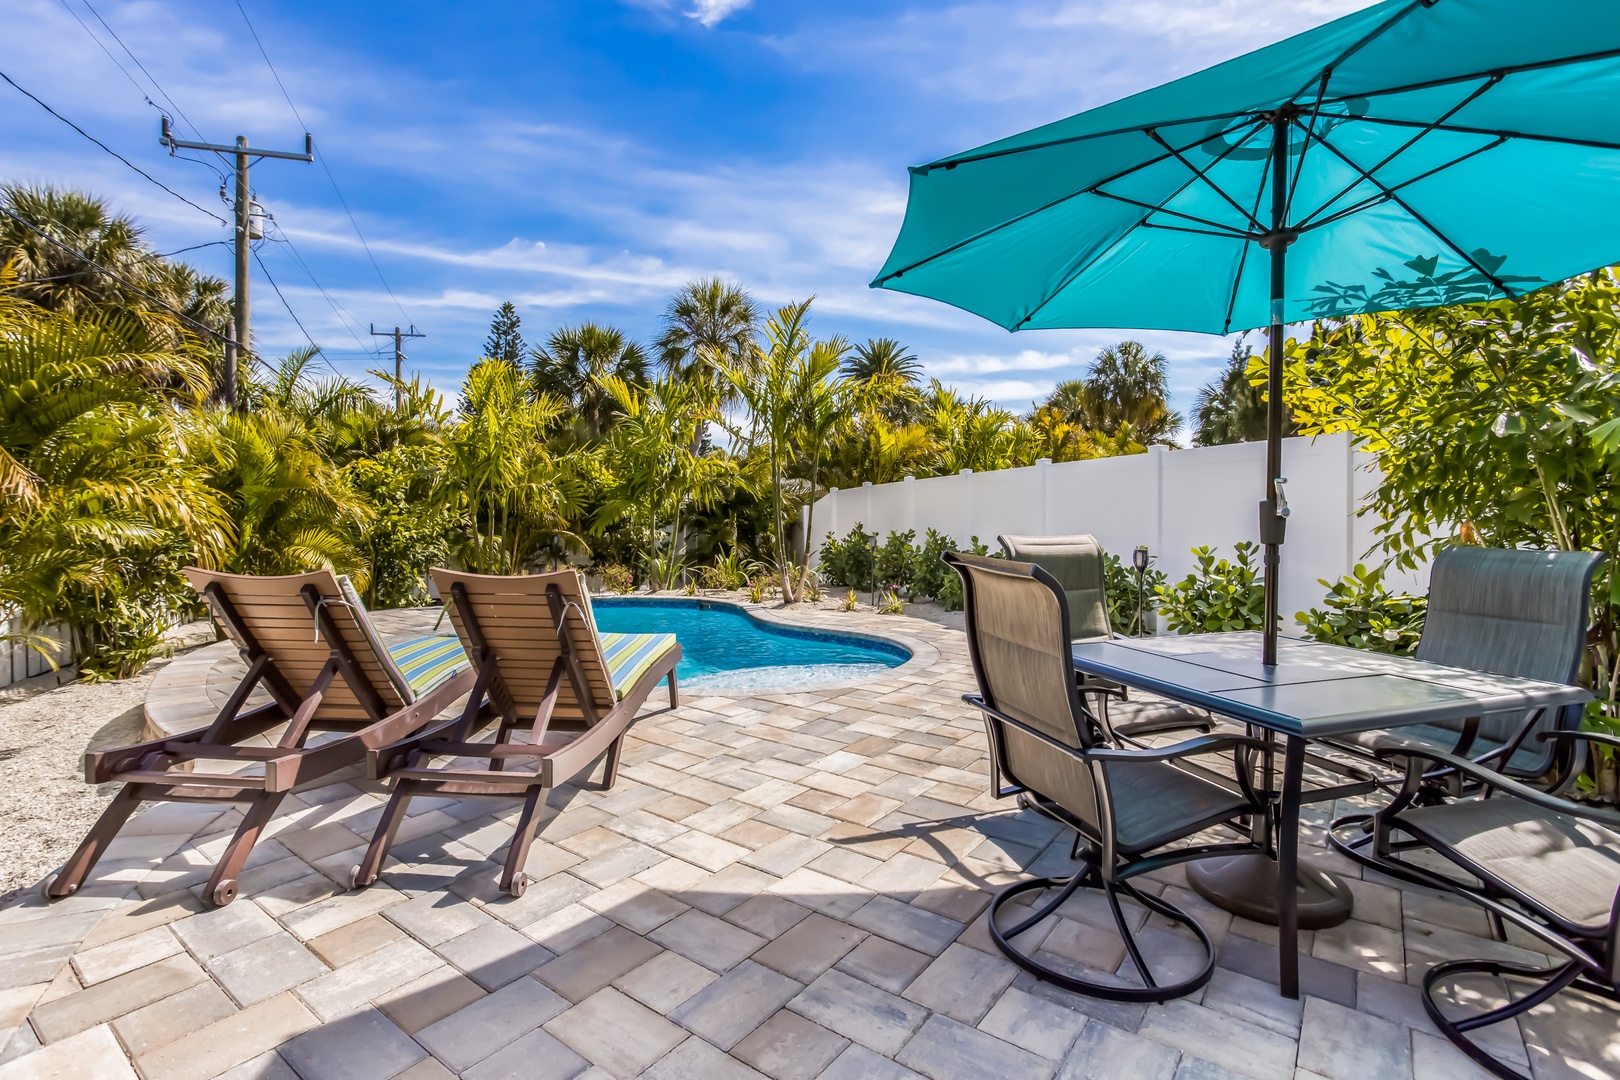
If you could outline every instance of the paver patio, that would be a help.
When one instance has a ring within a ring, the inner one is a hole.
[[[53,1077],[242,1078],[701,1078],[1005,1077],[1344,1080],[1483,1076],[1427,1022],[1415,986],[1434,959],[1460,955],[1539,960],[1523,943],[1494,943],[1476,909],[1366,874],[1322,848],[1326,807],[1308,811],[1311,854],[1352,879],[1357,917],[1333,930],[1302,934],[1304,1000],[1277,996],[1274,931],[1209,908],[1171,871],[1151,883],[1197,914],[1221,947],[1218,972],[1202,993],[1158,1007],[1092,1001],[1033,980],[997,953],[982,926],[991,891],[1025,868],[1064,873],[1069,843],[1050,822],[989,797],[983,724],[959,698],[973,687],[963,634],[910,618],[796,613],[792,621],[905,636],[917,654],[911,663],[862,686],[738,697],[689,695],[677,711],[650,706],[629,737],[617,788],[559,788],[526,866],[533,882],[522,899],[498,893],[495,878],[516,805],[482,800],[417,799],[380,881],[361,892],[345,885],[383,807],[379,790],[353,774],[291,796],[241,878],[241,899],[207,911],[196,895],[238,814],[216,806],[161,805],[134,818],[80,894],[50,905],[29,894],[0,913],[0,1080]],[[1492,1045],[1544,1078],[1620,1076],[1620,1012],[1567,994]],[[1043,960],[1130,975],[1106,914],[1078,896],[1045,936]],[[195,673],[156,707],[207,711],[204,673]],[[1188,940],[1166,923],[1141,935],[1157,955],[1174,958]],[[1487,998],[1505,991],[1484,982],[1470,990]]]

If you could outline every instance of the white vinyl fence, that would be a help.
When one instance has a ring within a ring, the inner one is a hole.
[[[917,479],[831,492],[815,503],[809,543],[818,547],[829,531],[841,538],[859,522],[869,534],[915,529],[919,545],[930,527],[966,545],[975,534],[994,551],[998,534],[1054,535],[1088,533],[1127,562],[1134,547],[1146,545],[1173,582],[1196,566],[1189,549],[1206,545],[1229,557],[1237,541],[1258,542],[1258,509],[1266,474],[1263,442],[1181,450],[1152,447],[1147,454],[1063,463],[1040,462],[1030,468]],[[1382,556],[1369,556],[1376,519],[1355,513],[1378,482],[1374,456],[1354,448],[1349,434],[1285,439],[1282,462],[1291,512],[1282,554],[1280,607],[1283,633],[1299,634],[1294,613],[1319,604],[1325,591],[1318,579],[1335,581],[1359,563],[1378,564]],[[1427,569],[1411,574],[1391,568],[1386,580],[1393,591],[1426,591]]]

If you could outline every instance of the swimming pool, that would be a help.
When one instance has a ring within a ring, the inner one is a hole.
[[[591,602],[599,629],[604,632],[675,633],[683,651],[676,673],[683,689],[758,689],[810,686],[874,676],[905,663],[912,655],[904,647],[886,641],[848,634],[783,626],[753,617],[738,606],[699,599],[597,598]]]

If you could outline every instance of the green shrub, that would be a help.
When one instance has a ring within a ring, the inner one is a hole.
[[[924,542],[920,547],[914,547],[911,555],[910,593],[913,598],[928,598],[939,599],[947,581],[958,582],[957,574],[941,560],[946,552],[957,550],[959,546],[954,539],[931,528],[926,531]]]
[[[879,584],[892,590],[909,588],[912,578],[912,561],[914,549],[915,530],[908,530],[903,533],[890,532],[887,539],[876,553],[876,577]]]
[[[1159,612],[1167,618],[1169,629],[1179,634],[1260,629],[1263,623],[1264,589],[1255,565],[1256,543],[1240,542],[1234,546],[1235,560],[1216,559],[1210,546],[1191,549],[1197,561],[1198,569],[1173,585],[1159,584],[1154,589]]]
[[[876,535],[865,533],[863,524],[858,522],[842,540],[836,538],[830,531],[821,545],[819,556],[819,567],[822,578],[830,583],[857,588],[871,586],[874,567],[874,559],[871,545]]]
[[[746,559],[733,547],[729,552],[718,557],[714,563],[703,568],[700,574],[700,583],[703,588],[730,590],[743,589],[747,584],[752,567],[750,561]]]
[[[903,613],[903,604],[898,594],[893,590],[887,590],[881,597],[877,609],[877,614],[884,615],[895,615]]]
[[[964,600],[960,575],[947,567],[947,573],[934,598],[948,611],[957,611],[963,608]],[[977,536],[973,536],[967,550],[974,555],[990,555],[987,545],[983,544]],[[998,553],[990,556],[997,558],[1003,557]]]
[[[1142,575],[1142,590],[1139,596],[1137,575],[1133,567],[1110,552],[1105,554],[1105,575],[1110,623],[1115,632],[1123,636],[1134,636],[1138,633],[1137,618],[1140,609],[1146,634],[1151,635],[1156,631],[1152,618],[1159,589],[1167,583],[1167,575],[1151,566]]]
[[[1397,655],[1409,655],[1414,651],[1423,628],[1427,597],[1390,593],[1383,584],[1383,568],[1368,569],[1359,563],[1352,573],[1335,584],[1321,578],[1321,584],[1329,588],[1324,600],[1325,610],[1316,608],[1295,614],[1296,621],[1304,627],[1308,636],[1318,641]]]
[[[604,590],[625,595],[635,588],[635,579],[631,570],[623,565],[610,563],[597,565],[592,568]]]

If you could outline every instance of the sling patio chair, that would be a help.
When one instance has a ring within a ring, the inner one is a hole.
[[[1456,546],[1441,550],[1432,564],[1425,624],[1414,657],[1419,660],[1499,675],[1565,683],[1575,683],[1585,653],[1593,579],[1605,556],[1598,552],[1522,550]],[[1553,786],[1561,772],[1559,758],[1567,759],[1572,746],[1566,741],[1535,738],[1544,731],[1577,729],[1584,707],[1575,704],[1561,709],[1494,713],[1462,721],[1379,730],[1332,739],[1332,746],[1363,756],[1398,747],[1441,751],[1485,764],[1508,777]]]
[[[1017,796],[1020,805],[1055,820],[1075,833],[1072,857],[1081,864],[1069,878],[1031,877],[1005,886],[990,903],[987,929],[1006,957],[1037,977],[1076,992],[1110,1000],[1160,1002],[1196,991],[1210,980],[1216,956],[1209,935],[1190,915],[1132,881],[1138,876],[1189,860],[1263,850],[1249,837],[1248,820],[1267,812],[1263,797],[1252,788],[1253,753],[1264,745],[1252,737],[1233,734],[1203,735],[1163,749],[1125,748],[1101,712],[1086,708],[1073,673],[1067,595],[1058,580],[1038,565],[950,552],[943,557],[962,577],[969,651],[980,693],[963,698],[984,714],[991,757],[990,789],[996,797]],[[1059,970],[1018,947],[1013,940],[1058,913],[1080,888],[1101,890],[1141,984]],[[1202,965],[1193,975],[1162,984],[1143,956],[1120,902],[1122,894],[1151,912],[1186,927],[1202,948]],[[1244,841],[1180,846],[1203,831],[1229,825]],[[1222,772],[1204,769],[1193,759],[1215,757]],[[1033,912],[1013,902],[1032,893]]]
[[[1107,595],[1106,553],[1094,536],[1085,534],[1049,536],[999,535],[998,540],[1007,558],[1037,564],[1062,585],[1071,619],[1070,631],[1076,643],[1114,638]],[[1115,733],[1129,740],[1193,729],[1207,734],[1216,726],[1208,713],[1179,703],[1166,701],[1130,701],[1125,687],[1109,681],[1077,674],[1083,691],[1098,693],[1097,708],[1107,711]]]
[[[522,896],[529,882],[523,870],[547,792],[559,784],[588,771],[605,753],[604,787],[615,783],[622,740],[651,691],[667,677],[671,709],[679,704],[675,669],[682,651],[673,634],[599,634],[581,576],[573,570],[521,576],[488,576],[435,568],[430,572],[478,676],[462,715],[367,754],[368,774],[375,779],[393,778],[393,792],[362,862],[354,868],[351,883],[358,888],[376,880],[410,798],[420,795],[521,799],[523,805],[505,861],[499,887],[514,896]],[[473,741],[492,724],[497,728],[492,741]],[[464,759],[487,761],[487,767],[469,767]]]
[[[289,791],[362,761],[367,748],[389,744],[425,726],[471,688],[474,677],[458,641],[445,635],[417,637],[385,647],[350,581],[325,570],[293,576],[242,576],[192,568],[185,572],[225,634],[239,649],[248,669],[210,726],[130,746],[85,754],[85,781],[124,785],[62,870],[44,884],[46,897],[64,898],[77,890],[138,805],[148,801],[239,803],[244,809],[242,821],[215,867],[202,895],[211,905],[224,906],[237,897],[237,879],[260,835]],[[250,696],[261,685],[271,696],[269,703],[243,712]]]
[[[1441,751],[1403,748],[1379,750],[1379,757],[1404,769],[1404,783],[1392,802],[1372,816],[1372,852],[1361,860],[1387,875],[1465,898],[1485,909],[1494,938],[1505,941],[1507,923],[1543,942],[1547,953],[1567,957],[1564,964],[1541,968],[1495,959],[1450,959],[1431,968],[1422,980],[1425,1010],[1446,1037],[1482,1068],[1510,1080],[1522,1077],[1469,1035],[1518,1018],[1570,988],[1620,1003],[1620,813],[1579,804],[1504,776],[1465,757]],[[1502,995],[1506,1004],[1465,1013],[1459,1006],[1479,995],[1477,980],[1455,996],[1450,1009],[1442,1008],[1442,991],[1468,976],[1508,977],[1535,988],[1520,986]],[[1482,791],[1478,797],[1425,805],[1425,776],[1440,766],[1470,778]],[[1620,751],[1620,737],[1583,731],[1538,731],[1535,741],[1561,744],[1573,752],[1575,773],[1581,769],[1587,743]],[[1333,825],[1336,833],[1353,827],[1343,820]],[[1402,855],[1427,857],[1423,865]]]

